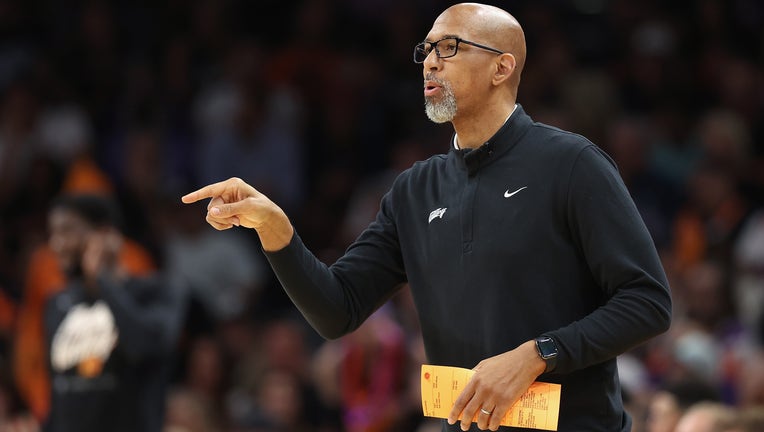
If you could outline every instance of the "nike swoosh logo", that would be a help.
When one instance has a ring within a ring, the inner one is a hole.
[[[509,198],[521,191],[527,188],[527,186],[525,186],[511,193],[510,194],[509,190],[505,191],[504,196],[505,198]]]

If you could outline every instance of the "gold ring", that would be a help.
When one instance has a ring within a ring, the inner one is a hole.
[[[489,411],[488,411],[483,408],[480,409],[480,410],[483,414],[491,416],[490,415],[492,414],[493,410]]]

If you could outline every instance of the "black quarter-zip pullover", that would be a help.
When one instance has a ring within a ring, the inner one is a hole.
[[[399,176],[383,199],[377,217],[338,261],[328,268],[309,252],[296,233],[288,247],[266,255],[290,298],[319,333],[331,339],[353,331],[405,282],[409,283],[419,316],[429,363],[471,368],[484,359],[505,352],[540,335],[552,336],[560,350],[555,370],[538,379],[562,384],[559,431],[628,431],[632,423],[623,409],[615,357],[669,328],[671,305],[668,284],[652,240],[611,159],[586,138],[532,121],[519,104],[509,120],[488,142],[474,150],[453,150],[417,163]],[[444,430],[460,431],[459,427],[444,424]]]

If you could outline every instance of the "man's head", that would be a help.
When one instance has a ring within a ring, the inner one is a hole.
[[[719,395],[717,391],[711,384],[699,379],[687,378],[667,385],[666,387],[656,392],[648,406],[647,432],[673,432],[679,420],[686,411],[692,406],[702,402],[714,402],[719,400]]]
[[[119,225],[119,214],[115,203],[106,197],[94,195],[64,195],[55,200],[50,209],[48,217],[49,233],[49,245],[56,254],[63,270],[68,276],[82,276],[82,259],[88,243],[94,234],[116,230]]]
[[[720,403],[712,402],[701,402],[689,408],[679,421],[674,432],[725,432],[731,430],[736,427],[736,410]]]
[[[500,109],[501,104],[515,103],[521,73],[525,62],[526,50],[524,33],[517,20],[507,12],[496,7],[473,3],[464,3],[451,6],[438,16],[426,38],[422,54],[429,52],[423,60],[426,111],[431,120],[439,123],[453,120],[458,115],[465,119],[482,114],[483,110]]]

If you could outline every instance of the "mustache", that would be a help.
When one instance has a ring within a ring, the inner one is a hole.
[[[433,82],[437,83],[439,85],[444,87],[449,86],[448,82],[435,76],[432,72],[428,72],[424,78],[424,82],[430,81]]]

